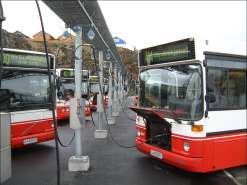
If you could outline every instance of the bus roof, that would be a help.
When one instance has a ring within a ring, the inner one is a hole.
[[[75,69],[69,68],[57,68],[56,71],[60,71],[65,70],[73,71]]]
[[[204,57],[203,55],[208,52],[217,54],[221,53],[225,55],[233,55],[246,56],[246,42],[242,41],[233,40],[229,40],[211,39],[204,39],[196,38],[195,40],[195,44],[196,58],[199,59],[203,59]]]
[[[239,55],[247,55],[247,43],[246,41],[236,40],[227,39],[223,40],[222,39],[196,36],[192,36],[194,37],[189,37],[195,41],[196,53],[202,51],[201,53],[205,51],[219,53],[225,53]],[[139,51],[143,51],[142,50],[154,47],[159,46],[173,42],[176,42],[180,40],[184,40],[186,38],[178,38],[180,39],[173,40],[163,43],[152,44],[150,47],[146,47],[139,50]]]
[[[244,57],[246,56],[246,42],[233,40],[226,40],[212,39],[208,40],[203,38],[195,37],[197,38],[190,38],[179,40],[142,49],[139,52],[139,66],[148,65],[153,65],[161,63],[191,60],[196,60],[203,61],[205,58],[205,54],[207,53],[228,55]]]
[[[20,53],[32,54],[37,55],[46,55],[46,53],[42,52],[27,50],[16,49],[8,48],[3,48],[3,51],[11,52]],[[54,58],[54,55],[49,53],[48,54],[49,56],[53,56]]]

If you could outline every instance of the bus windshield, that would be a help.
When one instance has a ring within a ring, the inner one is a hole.
[[[63,100],[67,98],[68,94],[69,93],[73,93],[68,95],[71,96],[73,96],[75,91],[75,83],[74,78],[72,79],[61,78],[61,86],[59,90],[60,93],[61,91],[61,95],[58,98]],[[86,81],[82,81],[81,88],[81,92],[83,95],[87,94],[88,82]]]
[[[99,83],[95,82],[91,82],[90,89],[91,93],[99,93]]]
[[[2,84],[2,88],[11,90],[10,91],[11,95],[10,105],[10,109],[24,109],[29,107],[32,106],[32,108],[36,108],[47,107],[49,103],[49,84],[48,77],[47,73],[38,72],[30,71],[24,71],[4,70],[3,73]]]
[[[63,90],[68,89],[70,89],[74,91],[75,87],[75,84],[74,79],[62,79],[61,82],[61,87]]]
[[[177,65],[166,67],[148,69],[141,72],[140,77],[140,106],[149,107],[172,112],[178,119],[183,120],[188,120],[192,121],[201,119],[203,112],[202,75],[202,70],[200,64],[187,64],[183,65]]]

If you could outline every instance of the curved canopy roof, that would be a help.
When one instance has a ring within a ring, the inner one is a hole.
[[[110,53],[111,59],[109,60],[116,62],[117,66],[124,72],[124,67],[122,63],[114,41],[106,23],[103,15],[97,1],[84,1],[80,0],[60,1],[58,0],[54,1],[46,0],[42,1],[55,13],[63,20],[68,27],[74,30],[74,26],[79,25],[82,27],[83,33],[83,37],[82,35],[84,41],[89,44],[93,44],[97,50],[104,50],[104,57],[106,61],[106,52]],[[90,29],[94,30],[95,36],[94,40],[90,40],[87,35]]]

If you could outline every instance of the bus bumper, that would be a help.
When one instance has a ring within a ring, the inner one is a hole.
[[[91,111],[96,111],[97,109],[97,105],[91,104],[90,107]]]
[[[136,140],[137,149],[141,152],[149,156],[157,159],[169,164],[185,170],[188,171],[194,172],[198,172],[200,173],[205,172],[203,168],[203,158],[195,158],[187,157],[168,151],[159,148],[145,143],[141,143],[143,142],[137,139]],[[155,154],[156,152],[156,156]]]
[[[85,108],[84,113],[85,117],[90,117],[92,114],[90,106],[85,106]]]
[[[57,106],[57,118],[58,120],[69,119],[70,114],[69,107],[67,106]]]
[[[53,140],[55,137],[54,129],[52,129],[43,133],[26,136],[20,137],[16,137],[11,139],[11,148],[19,148],[32,144],[39,143],[51,140]]]

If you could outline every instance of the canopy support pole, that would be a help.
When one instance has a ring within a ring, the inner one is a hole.
[[[103,124],[105,119],[104,118],[104,103],[103,105],[104,99],[102,99],[104,91],[104,83],[103,78],[104,80],[103,73],[103,61],[104,63],[103,55],[103,51],[99,51],[99,72],[98,77],[99,75],[99,81],[101,89],[97,95],[97,107],[98,119],[98,123],[99,127],[98,128],[95,132],[95,138],[98,139],[103,139],[107,138],[107,130],[103,129]]]
[[[108,107],[109,105],[108,114],[108,123],[109,125],[113,125],[115,124],[115,120],[113,116],[112,118],[113,105],[112,107],[113,104],[113,101],[112,96],[113,92],[111,91],[113,91],[112,84],[112,72],[113,68],[112,66],[112,62],[110,62],[109,73],[109,85],[108,100]]]
[[[70,171],[88,171],[90,165],[89,162],[89,157],[87,156],[82,156],[82,127],[85,126],[85,119],[84,115],[85,105],[85,99],[81,98],[82,94],[81,90],[82,76],[82,67],[83,63],[82,56],[82,30],[81,26],[76,25],[75,28],[76,37],[75,42],[75,93],[75,97],[70,99],[70,127],[75,130],[75,156],[70,157],[68,164],[69,170]]]

